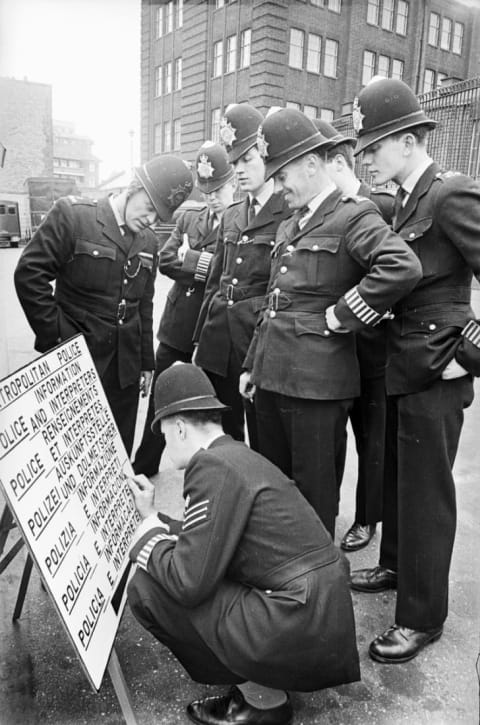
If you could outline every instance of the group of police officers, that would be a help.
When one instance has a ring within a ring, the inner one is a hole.
[[[143,477],[156,474],[164,443],[151,432],[157,421],[196,409],[222,409],[227,440],[243,441],[246,419],[249,447],[274,464],[300,490],[333,540],[345,459],[347,420],[351,419],[359,455],[355,522],[340,542],[350,552],[367,545],[382,520],[379,566],[352,572],[348,584],[359,592],[398,589],[394,624],[370,643],[369,656],[381,663],[407,662],[441,635],[448,608],[448,576],[456,525],[455,489],[452,471],[466,408],[473,400],[473,376],[480,374],[480,327],[470,308],[472,273],[480,280],[480,186],[467,176],[442,170],[428,155],[426,140],[435,123],[425,115],[412,91],[401,80],[377,79],[360,92],[352,111],[357,138],[344,137],[328,124],[310,119],[297,109],[279,109],[265,117],[247,102],[228,107],[220,127],[221,144],[206,142],[197,152],[194,175],[207,206],[182,212],[159,257],[160,271],[174,279],[159,326],[153,386],[142,441],[134,457],[135,498],[152,494]],[[129,453],[133,444],[139,375],[146,392],[152,367],[152,298],[157,259],[154,235],[149,228],[155,218],[167,221],[192,190],[193,176],[180,159],[166,156],[147,161],[125,193],[101,202],[70,198],[57,203],[24,251],[15,274],[16,289],[42,352],[77,332],[84,332]],[[198,723],[288,723],[292,716],[290,703],[272,695],[277,684],[262,673],[255,683],[265,691],[237,688],[219,703],[218,697],[189,709],[189,718]],[[211,489],[202,503],[194,504],[188,495],[183,529],[147,527],[133,557],[158,585],[170,575],[154,562],[188,539],[185,522],[199,504],[214,518]],[[372,190],[354,176],[354,157],[360,153],[377,186],[392,181],[399,187],[396,196]],[[171,638],[165,640],[138,605],[133,609],[144,625],[175,651]],[[249,679],[229,661],[233,678],[217,680],[234,684]],[[192,362],[210,379],[196,378],[191,365],[171,367],[173,362]],[[144,581],[133,599],[154,599]],[[178,446],[193,434],[178,422]],[[356,679],[354,664],[336,682]],[[213,538],[198,544],[208,559]],[[235,178],[245,198],[234,203]],[[293,686],[280,677],[280,686],[301,689],[292,673]],[[224,455],[237,456],[229,442]]]

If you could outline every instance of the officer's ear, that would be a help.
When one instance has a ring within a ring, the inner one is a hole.
[[[414,134],[410,132],[406,132],[406,133],[402,135],[401,139],[404,145],[405,151],[409,154],[414,150],[417,145],[417,139]]]
[[[187,433],[187,428],[185,419],[179,416],[175,418],[175,428],[177,432],[178,437],[183,441],[186,439]]]

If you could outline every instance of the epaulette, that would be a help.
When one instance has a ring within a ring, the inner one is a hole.
[[[452,177],[461,175],[461,172],[449,170],[447,171],[443,171],[437,172],[436,177],[436,178],[447,179],[452,178]]]
[[[89,206],[93,206],[97,205],[97,200],[92,199],[85,197],[69,195],[65,198],[67,198],[72,205],[77,205],[81,204]]]
[[[376,195],[384,195],[393,198],[395,198],[395,193],[390,189],[383,188],[379,189],[375,187],[371,187],[371,194]]]
[[[355,195],[345,195],[343,196],[342,197],[342,201],[345,202],[349,201],[353,201],[357,203],[364,201],[370,201],[367,197]]]

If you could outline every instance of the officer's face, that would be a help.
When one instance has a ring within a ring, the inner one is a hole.
[[[226,207],[230,205],[233,201],[235,185],[234,181],[229,181],[217,190],[209,193],[202,192],[202,196],[205,200],[210,211],[218,215],[221,215]]]
[[[390,136],[376,142],[367,148],[363,153],[362,163],[368,167],[368,171],[372,176],[375,184],[382,184],[392,180],[398,183],[402,182],[404,178],[403,172],[406,164],[405,145],[403,137],[394,136]]]
[[[146,228],[151,226],[158,220],[158,215],[146,191],[142,189],[137,191],[128,198],[125,209],[125,222],[128,228],[134,233],[141,231]]]
[[[277,186],[280,185],[287,203],[290,209],[298,209],[306,205],[313,197],[318,192],[312,191],[312,169],[308,157],[301,157],[301,158],[290,162],[280,169],[275,175],[275,182]]]
[[[264,162],[257,148],[253,147],[237,160],[233,165],[238,181],[241,190],[254,194],[261,189],[265,182],[265,169]]]

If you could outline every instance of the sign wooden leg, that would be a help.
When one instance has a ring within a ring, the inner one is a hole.
[[[12,619],[16,621],[21,615],[22,610],[27,588],[30,578],[33,565],[33,561],[31,556],[28,553],[25,563],[16,603]]]
[[[134,713],[130,694],[118,658],[115,648],[113,647],[107,667],[113,686],[119,702],[126,725],[137,725],[137,721]]]

